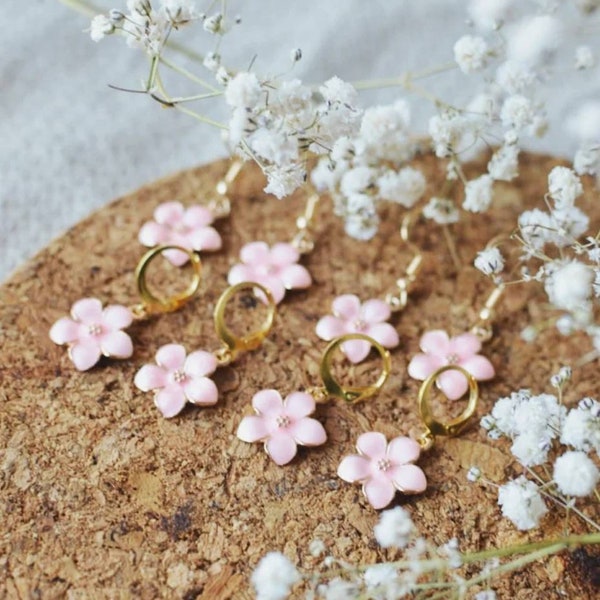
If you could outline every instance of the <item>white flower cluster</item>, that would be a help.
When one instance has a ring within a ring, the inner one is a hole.
[[[372,238],[378,230],[379,220],[376,203],[384,201],[394,202],[406,208],[412,208],[424,194],[426,186],[425,178],[421,172],[405,163],[414,156],[415,148],[409,131],[410,119],[410,110],[406,101],[400,100],[391,105],[370,107],[363,112],[360,127],[355,135],[339,137],[333,144],[330,152],[321,159],[311,175],[313,183],[319,191],[327,191],[333,195],[337,214],[344,218],[346,231],[351,237],[364,240]]]
[[[263,557],[254,571],[252,575],[251,580],[257,594],[257,600],[282,600],[288,596],[294,584],[300,580],[300,575],[295,567],[288,558],[279,552],[270,552]]]
[[[533,468],[553,460],[552,481],[553,488],[543,486],[548,491],[544,492],[538,485],[540,476],[534,482],[523,475],[499,487],[498,502],[502,509],[503,515],[512,521],[518,529],[527,530],[537,526],[548,508],[541,494],[565,507],[573,497],[584,497],[593,493],[600,478],[600,471],[595,461],[589,454],[592,450],[596,452],[596,459],[600,450],[600,403],[590,398],[583,399],[578,406],[568,411],[554,395],[546,394],[532,395],[529,390],[521,390],[496,401],[491,413],[482,419],[481,424],[487,431],[490,438],[495,439],[506,437],[512,441],[511,451],[519,463],[531,473]],[[570,368],[563,368],[550,380],[555,387],[561,389],[570,377]],[[468,480],[477,482],[481,477],[481,470],[474,468],[469,471]]]

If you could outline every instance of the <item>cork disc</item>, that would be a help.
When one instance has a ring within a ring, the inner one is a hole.
[[[346,237],[325,196],[320,210],[315,251],[301,259],[314,279],[309,290],[289,292],[280,306],[274,329],[262,346],[216,372],[219,404],[208,408],[189,406],[176,418],[165,420],[153,404],[152,395],[133,388],[134,373],[164,344],[176,341],[190,350],[218,348],[211,314],[242,245],[252,240],[289,241],[306,197],[301,193],[280,202],[264,194],[262,173],[247,164],[232,189],[233,214],[216,225],[223,238],[223,250],[203,256],[204,281],[201,293],[180,311],[135,323],[129,330],[134,342],[134,355],[128,360],[103,360],[87,373],[76,372],[64,349],[51,343],[47,330],[79,298],[94,296],[106,303],[135,304],[137,300],[133,271],[143,251],[136,234],[159,203],[177,199],[187,205],[206,201],[228,164],[218,162],[153,183],[113,203],[86,219],[37,255],[0,288],[1,387],[0,392],[0,498],[2,513],[0,596],[11,598],[253,598],[248,576],[266,551],[279,550],[308,571],[318,563],[307,551],[311,540],[322,539],[330,554],[357,564],[396,558],[396,552],[379,550],[372,533],[379,514],[366,503],[359,487],[345,483],[335,475],[341,457],[353,451],[358,434],[372,429],[389,436],[418,434],[420,426],[416,400],[420,383],[406,376],[407,363],[418,350],[420,334],[429,329],[444,329],[454,335],[469,329],[492,286],[472,266],[473,257],[493,235],[512,232],[518,214],[527,206],[542,206],[547,174],[557,159],[526,154],[517,181],[498,185],[493,211],[461,221],[450,230],[459,247],[460,271],[455,268],[441,228],[420,222],[414,227],[414,241],[425,251],[425,263],[406,309],[392,318],[401,342],[392,352],[392,374],[379,396],[352,407],[336,401],[318,407],[316,415],[329,433],[326,445],[302,449],[287,467],[275,466],[259,444],[242,443],[234,434],[256,391],[273,387],[283,395],[319,384],[319,361],[325,345],[313,332],[319,316],[329,313],[334,296],[352,292],[364,299],[385,296],[412,257],[398,236],[401,208],[386,207],[377,239],[364,243]],[[506,442],[489,441],[477,423],[499,397],[528,386],[537,393],[550,390],[548,379],[562,364],[571,364],[589,348],[586,338],[563,338],[549,331],[528,345],[518,335],[524,326],[547,315],[543,293],[532,285],[511,287],[500,307],[485,353],[497,368],[495,380],[482,384],[477,417],[460,437],[442,440],[419,460],[430,486],[421,496],[397,496],[393,504],[407,507],[420,531],[437,545],[456,537],[465,552],[561,535],[565,514],[553,507],[540,528],[524,534],[500,515],[495,490],[466,482],[466,469],[476,463],[491,481],[502,482],[518,473]],[[500,598],[591,598],[598,581],[598,561],[588,548],[546,559],[491,583]],[[565,400],[570,404],[595,393],[596,364],[577,368]],[[439,194],[443,173],[434,157],[424,156],[415,161],[429,181],[427,195]],[[379,367],[376,358],[346,374],[357,381],[370,378]],[[581,206],[598,220],[600,210],[589,181]],[[236,303],[233,317],[243,323],[250,304]],[[574,517],[570,520],[573,534],[587,531]]]

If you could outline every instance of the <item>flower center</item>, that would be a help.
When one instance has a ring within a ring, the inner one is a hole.
[[[187,378],[187,377],[186,373],[181,370],[176,370],[173,374],[172,376],[175,383],[179,383],[180,384],[184,382]]]
[[[88,325],[88,334],[92,336],[96,336],[101,334],[102,332],[102,326],[99,324],[95,323]]]
[[[391,466],[391,464],[390,460],[386,458],[382,458],[377,461],[376,465],[378,470],[384,472],[388,470]]]
[[[353,325],[354,327],[357,331],[361,331],[365,329],[367,325],[365,321],[363,319],[359,318],[354,321]]]
[[[276,423],[279,429],[280,428],[284,428],[289,426],[291,421],[290,422],[290,418],[286,415],[278,415],[276,419]]]
[[[262,265],[257,268],[258,271],[262,274],[268,276],[276,275],[278,271],[278,267],[275,265],[269,264],[265,264],[267,265]]]
[[[451,365],[458,364],[460,360],[460,357],[455,353],[451,353],[446,356],[446,359],[447,363]]]

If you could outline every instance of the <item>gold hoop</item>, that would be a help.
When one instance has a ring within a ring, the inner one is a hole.
[[[201,282],[201,271],[202,267],[199,255],[191,250],[175,245],[161,245],[153,248],[144,254],[137,265],[135,272],[136,283],[142,302],[142,304],[134,308],[134,314],[137,312],[140,316],[144,316],[153,314],[173,312],[185,304],[199,289]],[[146,274],[149,266],[153,259],[166,250],[176,250],[186,253],[189,257],[193,271],[193,275],[191,283],[185,291],[170,298],[164,299],[158,298],[150,291],[146,279]]]
[[[229,350],[233,356],[242,351],[247,351],[255,349],[259,346],[271,330],[274,321],[276,310],[276,303],[270,291],[261,284],[254,282],[241,282],[226,289],[219,298],[215,307],[214,316],[214,323],[217,334],[219,338]],[[228,304],[232,297],[240,291],[246,289],[255,291],[258,289],[265,298],[268,306],[268,314],[262,326],[259,330],[246,335],[242,337],[238,337],[230,330],[225,321],[225,311]]]
[[[376,394],[382,387],[386,381],[391,371],[391,360],[390,353],[379,343],[367,335],[356,333],[343,335],[331,341],[326,348],[323,355],[320,366],[320,374],[324,384],[325,389],[328,395],[339,398],[350,404],[353,404],[364,400]],[[351,340],[362,340],[368,342],[376,349],[383,361],[383,367],[378,379],[374,384],[366,386],[344,387],[338,383],[331,371],[333,355],[338,348],[344,343]]]
[[[433,435],[455,436],[463,429],[467,422],[473,415],[476,409],[479,396],[479,391],[476,379],[465,369],[458,365],[451,364],[440,367],[426,379],[421,386],[418,398],[419,408],[421,417],[429,433]],[[467,406],[463,412],[458,416],[445,423],[437,420],[434,417],[429,404],[431,393],[431,389],[439,376],[443,373],[450,370],[455,370],[460,372],[466,377],[469,387],[469,397]]]

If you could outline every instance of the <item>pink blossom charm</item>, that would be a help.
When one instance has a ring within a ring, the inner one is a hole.
[[[392,348],[398,345],[399,337],[394,327],[386,321],[390,318],[391,312],[389,305],[383,301],[376,299],[368,300],[362,304],[356,295],[347,294],[336,297],[332,304],[333,314],[321,318],[316,327],[316,333],[322,339],[328,341],[349,333],[362,333],[372,338],[386,348]],[[366,358],[371,348],[371,344],[363,340],[351,340],[344,343],[340,348],[351,362],[358,363]]]
[[[286,243],[278,243],[270,247],[264,242],[250,242],[243,246],[240,253],[241,262],[232,267],[228,276],[228,284],[233,285],[243,282],[256,282],[261,284],[271,292],[277,304],[283,299],[287,290],[308,288],[313,282],[307,269],[301,265],[297,264],[301,254],[293,245]]]
[[[484,381],[493,378],[495,374],[494,367],[488,359],[478,353],[481,348],[481,342],[477,336],[471,333],[465,333],[450,339],[446,332],[441,330],[435,330],[426,333],[421,337],[420,346],[423,353],[416,355],[410,362],[408,368],[409,375],[418,380],[424,380],[441,367],[447,365],[456,365],[462,367],[478,381]],[[442,392],[451,400],[459,399],[468,390],[468,380],[458,370],[448,370],[440,375],[437,382]]]
[[[176,245],[196,252],[206,250],[213,251],[221,249],[222,243],[221,236],[211,225],[214,221],[214,216],[211,211],[202,206],[196,205],[185,209],[180,202],[168,202],[159,205],[154,212],[154,221],[148,221],[141,228],[138,235],[139,242],[148,247],[152,247],[160,245]],[[186,253],[176,250],[165,250],[164,255],[174,266],[182,266],[188,262],[189,257]]]
[[[381,509],[387,506],[393,499],[397,490],[405,494],[415,494],[425,491],[427,484],[426,478],[422,470],[413,463],[419,458],[421,447],[417,442],[407,437],[396,437],[388,443],[384,435],[376,432],[368,432],[363,434],[358,438],[357,447],[359,454],[344,457],[339,466],[337,473],[340,478],[351,483],[361,483],[363,487],[363,492],[369,503],[376,509]]]
[[[55,322],[49,333],[50,339],[55,343],[61,345],[68,345],[68,354],[77,369],[81,371],[85,371],[93,367],[103,356],[122,359],[129,358],[133,352],[132,341],[128,334],[120,330],[129,326],[133,319],[132,313],[127,307],[119,305],[110,305],[103,309],[101,301],[95,298],[84,298],[74,303],[71,309],[71,317],[64,317]]]
[[[165,418],[172,418],[181,412],[187,402],[197,405],[207,406],[214,405],[218,400],[218,391],[214,382],[207,376],[212,374],[217,368],[217,359],[213,354],[203,351],[195,351],[186,356],[185,348],[177,344],[168,344],[160,347],[156,354],[156,365],[150,364],[144,365],[137,373],[134,380],[136,387],[145,392],[155,390],[154,402]]]
[[[255,394],[252,400],[253,409],[258,414],[244,417],[237,430],[237,437],[246,442],[263,442],[266,451],[276,464],[281,466],[290,462],[295,456],[297,452],[297,445],[310,446],[322,445],[327,439],[325,430],[318,420],[308,417],[315,409],[315,401],[312,395],[302,392],[294,392],[287,396],[284,402],[278,391],[271,389],[265,389]]]

